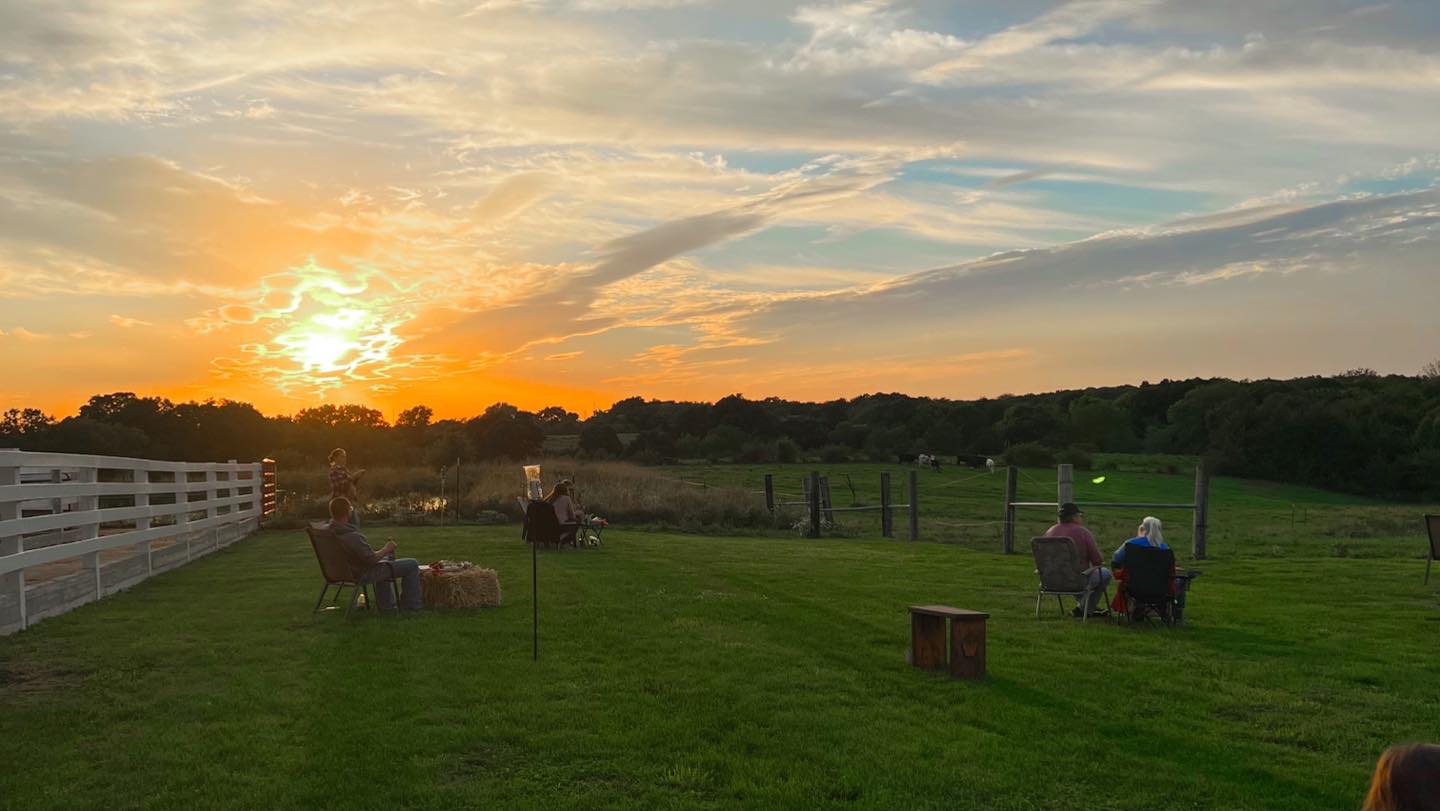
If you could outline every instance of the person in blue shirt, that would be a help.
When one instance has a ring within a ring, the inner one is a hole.
[[[1152,516],[1146,516],[1137,529],[1137,536],[1126,541],[1112,554],[1112,563],[1114,568],[1122,568],[1124,564],[1126,547],[1132,544],[1139,546],[1153,547],[1163,549],[1169,548],[1164,541],[1161,521],[1157,518]]]
[[[1157,517],[1147,516],[1142,521],[1137,529],[1137,536],[1124,542],[1112,555],[1112,568],[1123,569],[1127,547],[1131,545],[1164,549],[1169,549],[1163,538],[1162,522]],[[1176,577],[1175,584],[1176,617],[1183,615],[1186,595],[1186,584],[1183,579]]]

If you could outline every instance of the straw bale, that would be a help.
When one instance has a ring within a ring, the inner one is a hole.
[[[495,570],[477,567],[470,567],[465,569],[436,571],[430,570],[423,573],[421,579],[423,604],[427,607],[473,608],[500,606],[501,601],[500,584]]]

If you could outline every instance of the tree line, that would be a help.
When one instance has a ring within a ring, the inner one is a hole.
[[[0,418],[0,447],[196,461],[274,457],[284,466],[319,465],[332,447],[354,448],[365,465],[443,465],[458,459],[528,459],[543,453],[629,459],[650,465],[690,459],[747,462],[893,460],[900,454],[979,455],[1014,464],[1047,465],[1062,460],[1086,467],[1095,452],[1201,455],[1216,473],[1309,484],[1341,491],[1401,498],[1440,497],[1440,368],[1418,376],[1384,376],[1362,369],[1336,376],[1273,380],[1194,379],[957,401],[884,392],[824,402],[747,399],[737,393],[712,403],[625,399],[584,419],[558,405],[532,412],[498,402],[472,418],[435,420],[431,409],[421,404],[403,411],[391,425],[378,410],[358,405],[321,405],[289,415],[265,416],[248,403],[220,400],[181,403],[123,392],[93,396],[75,415],[60,420],[35,408],[11,409]]]

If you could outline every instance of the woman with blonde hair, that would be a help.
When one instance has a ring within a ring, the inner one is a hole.
[[[1129,609],[1126,587],[1128,576],[1125,570],[1126,549],[1132,546],[1168,549],[1163,537],[1163,530],[1161,520],[1153,516],[1146,516],[1137,528],[1137,535],[1121,544],[1112,556],[1112,570],[1118,585],[1110,607],[1117,612],[1128,613]],[[1184,600],[1185,595],[1179,580],[1174,577],[1175,573],[1172,563],[1170,594],[1175,597],[1176,616],[1183,614]]]

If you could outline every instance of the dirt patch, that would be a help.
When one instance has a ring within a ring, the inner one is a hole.
[[[0,665],[0,697],[42,692],[74,686],[82,680],[86,673],[77,669],[13,662]]]

